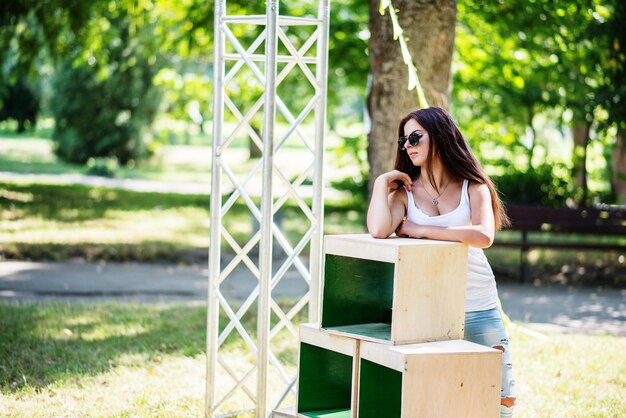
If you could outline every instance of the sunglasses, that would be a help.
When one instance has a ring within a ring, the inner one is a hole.
[[[422,137],[423,137],[423,134],[419,134],[416,132],[412,132],[408,136],[403,136],[399,137],[398,141],[398,145],[402,151],[406,150],[405,146],[404,146],[407,140],[412,147],[417,145]]]

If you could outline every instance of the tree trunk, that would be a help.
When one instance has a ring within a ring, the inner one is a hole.
[[[577,185],[582,188],[582,195],[578,206],[587,206],[588,189],[586,165],[587,149],[589,140],[590,124],[587,122],[573,121],[573,128],[574,150],[573,160],[574,158],[574,175]]]
[[[615,146],[613,150],[612,170],[613,169],[612,187],[618,203],[623,206],[626,206],[626,131],[618,129]]]
[[[370,29],[371,35],[368,48],[371,67],[372,80],[367,102],[371,125],[368,147],[368,157],[370,168],[369,190],[370,195],[375,177],[392,168],[396,150],[395,144],[399,120],[408,113],[417,109],[419,105],[416,92],[408,90],[408,70],[403,60],[398,41],[393,39],[392,26],[388,9],[385,15],[379,15],[379,0],[370,0]],[[399,23],[404,31],[405,38],[429,105],[448,107],[451,84],[451,65],[454,41],[456,18],[456,0],[394,0],[393,5],[397,11]]]

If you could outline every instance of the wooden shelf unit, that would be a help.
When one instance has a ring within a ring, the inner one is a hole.
[[[363,341],[360,345],[359,397],[357,412],[358,418],[441,418],[452,417],[475,418],[497,418],[499,414],[502,351],[463,340],[453,340],[398,346],[392,346]]]
[[[321,327],[332,333],[393,345],[432,341],[463,339],[464,310],[467,269],[467,246],[459,243],[401,238],[375,239],[366,234],[326,235],[324,249],[324,271],[322,297]]]

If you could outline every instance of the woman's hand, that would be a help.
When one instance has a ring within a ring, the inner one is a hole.
[[[411,238],[423,238],[422,234],[419,227],[421,226],[407,220],[405,216],[395,231],[395,233],[398,237]]]
[[[385,183],[388,189],[392,191],[400,188],[400,183],[404,185],[406,188],[411,189],[412,185],[412,180],[407,174],[402,172],[398,170],[394,170],[381,174],[377,179],[377,181],[381,181]]]
[[[394,170],[380,175],[375,179],[367,215],[367,225],[369,233],[375,238],[386,238],[392,234],[406,213],[407,201],[406,193],[401,189],[402,184],[410,189],[412,182],[407,174],[397,170]]]

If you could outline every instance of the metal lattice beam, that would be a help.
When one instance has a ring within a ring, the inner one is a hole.
[[[267,0],[265,15],[227,16],[225,0],[215,0],[215,24],[212,172],[207,341],[206,416],[225,416],[254,411],[257,417],[267,416],[291,394],[295,394],[295,379],[273,351],[272,340],[282,332],[293,337],[294,349],[297,344],[297,329],[292,320],[308,306],[308,320],[318,320],[323,216],[323,168],[328,40],[329,0],[319,0],[316,17],[279,16],[278,0]],[[295,271],[310,288],[290,309],[283,309],[272,297],[272,292],[289,271]],[[296,111],[277,93],[278,86],[296,71],[303,81],[314,88],[311,96],[306,98],[303,109]],[[234,144],[243,134],[263,151],[261,159],[242,175],[240,166],[234,167],[229,156]],[[291,138],[297,138],[313,162],[303,164],[296,176],[278,164],[275,158]],[[292,201],[307,225],[294,246],[275,218],[288,201]],[[229,231],[224,221],[238,201],[243,202],[254,226],[245,242],[241,242],[241,233]],[[229,302],[225,289],[229,279],[238,270],[245,269],[256,282],[243,301]],[[237,103],[238,77],[263,88],[263,94],[244,110]],[[241,342],[246,357],[256,359],[250,364],[243,364],[226,356],[223,349],[233,338]],[[256,39],[245,48],[240,38],[241,31],[234,30],[237,24],[258,29]],[[307,37],[297,46],[289,32],[293,27],[311,27]],[[271,372],[278,377],[284,388],[267,391]],[[263,114],[263,133],[253,128],[253,117]],[[312,201],[308,203],[304,190],[307,179],[313,182]],[[287,129],[279,134],[276,123],[278,115],[287,123]],[[273,254],[276,250],[286,255],[275,267]],[[314,137],[303,127],[312,118]],[[256,314],[256,329],[245,317]],[[250,191],[260,187],[260,195]]]

